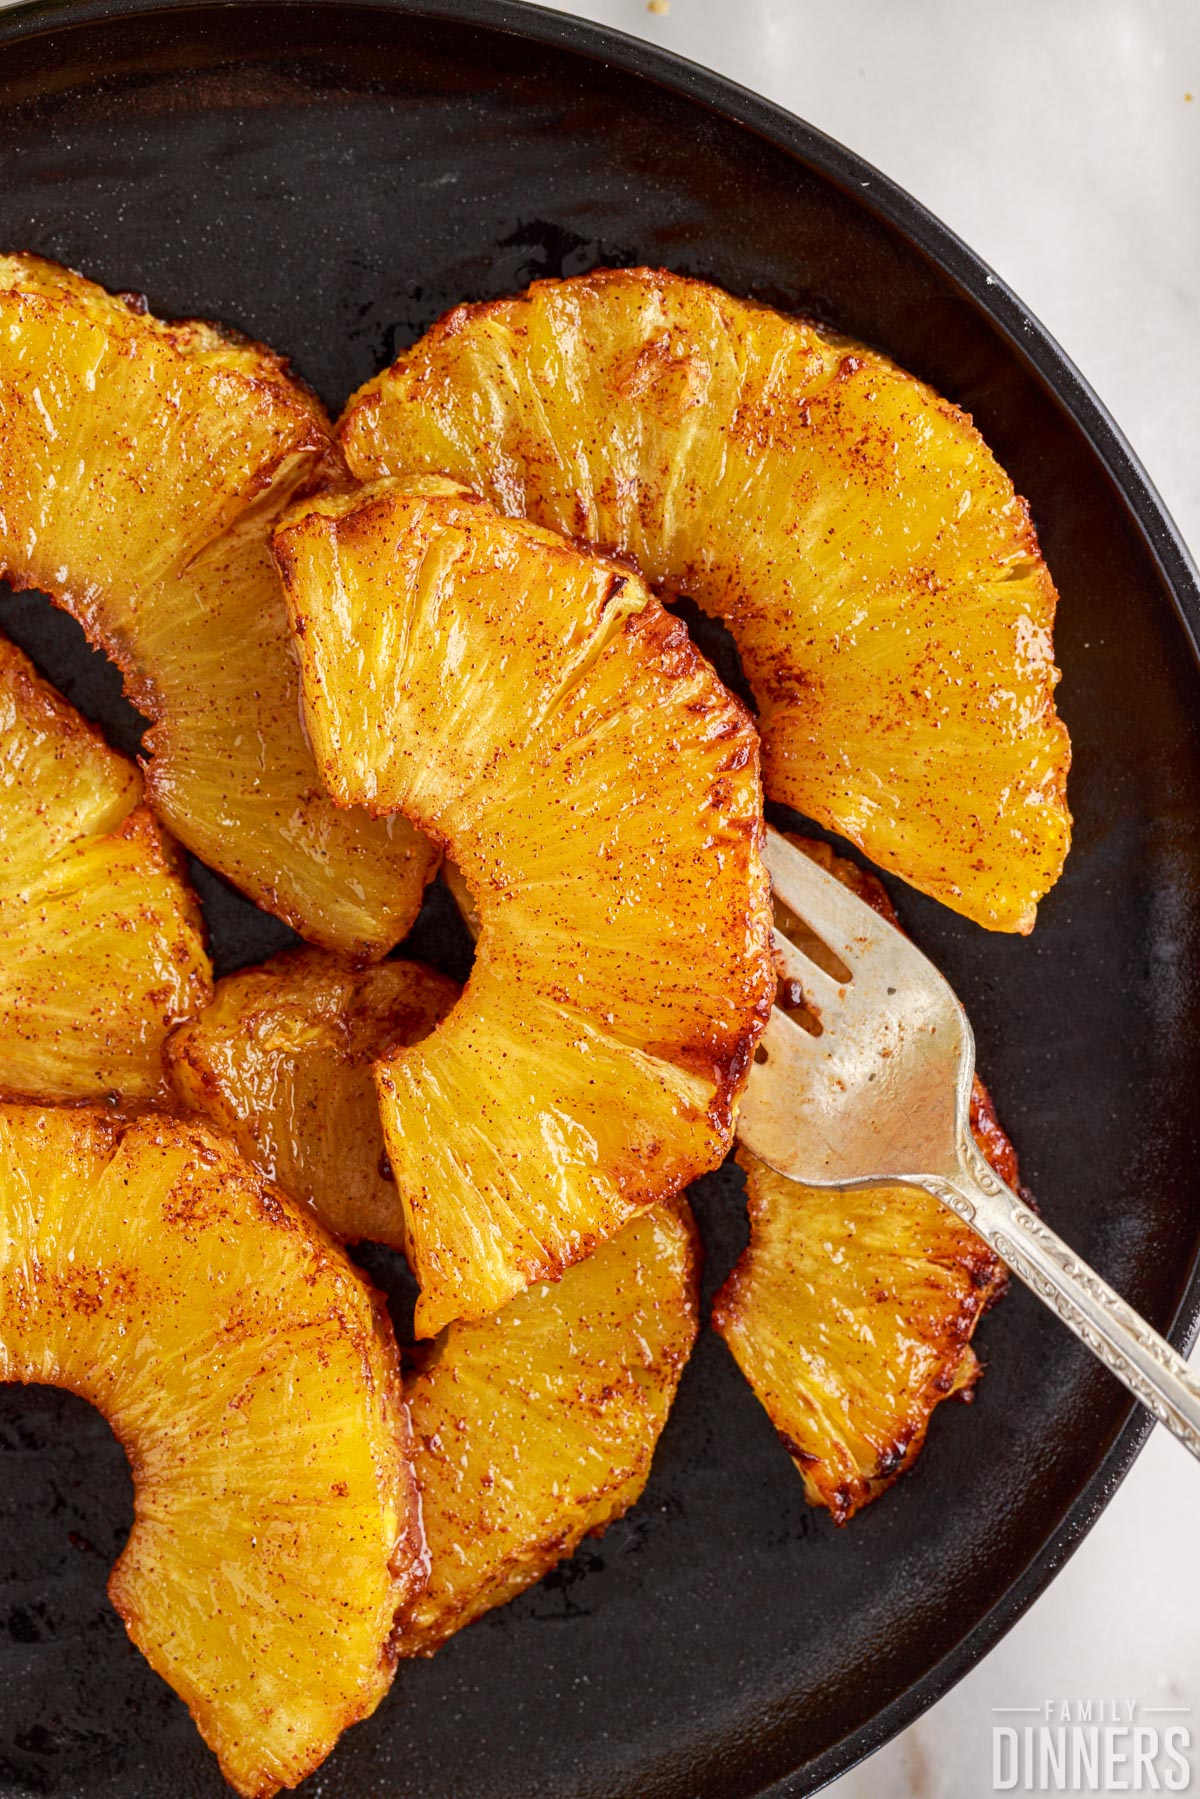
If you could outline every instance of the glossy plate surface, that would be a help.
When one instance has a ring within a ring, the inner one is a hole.
[[[985,1072],[1046,1214],[1153,1321],[1187,1343],[1200,1298],[1193,1271],[1200,1231],[1196,1046],[1200,1041],[1200,685],[1193,639],[1200,613],[1193,571],[1152,491],[1101,410],[1042,330],[960,244],[877,173],[781,111],[665,54],[560,16],[495,2],[138,7],[136,3],[20,7],[0,15],[0,248],[31,248],[79,267],[111,287],[144,289],[157,312],[219,317],[285,351],[333,408],[451,304],[606,262],[657,262],[829,320],[884,349],[969,409],[1031,503],[1060,591],[1061,704],[1074,738],[1075,850],[1031,940],[992,937],[900,888],[901,914],[969,1006]],[[308,1791],[353,1799],[723,1799],[811,1791],[908,1720],[991,1646],[1091,1524],[1143,1439],[1123,1392],[1032,1299],[1015,1291],[978,1334],[988,1372],[974,1407],[943,1407],[917,1470],[844,1532],[808,1511],[791,1465],[721,1342],[707,1332],[688,1372],[643,1504],[539,1587],[468,1631],[431,1663],[405,1667],[376,1718],[352,1731]],[[185,1799],[224,1790],[182,1707],[126,1641],[102,1588],[132,1515],[123,1456],[98,1416],[57,1392],[0,1390],[0,1794]],[[108,669],[40,599],[0,594],[0,623],[126,747],[137,732]],[[697,1189],[712,1293],[745,1239],[738,1177],[727,1169]],[[221,968],[266,955],[287,935],[202,877]],[[414,949],[461,971],[463,944],[436,907],[419,923]]]

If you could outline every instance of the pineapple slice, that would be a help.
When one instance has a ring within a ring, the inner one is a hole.
[[[713,1319],[795,1461],[811,1504],[827,1508],[840,1525],[887,1487],[918,1457],[936,1404],[955,1393],[967,1397],[980,1371],[970,1340],[980,1316],[1006,1284],[1004,1267],[981,1239],[929,1194],[906,1186],[846,1192],[809,1188],[782,1177],[740,1148],[737,1156],[746,1173],[751,1243],[714,1300]],[[970,1117],[979,1148],[1008,1183],[1019,1182],[1015,1155],[977,1078]],[[789,838],[895,924],[895,913],[879,882],[820,843]],[[795,919],[776,901],[777,924],[795,940]],[[786,1009],[800,1009],[800,997],[783,990],[778,998]]]
[[[643,1214],[555,1284],[528,1289],[483,1323],[453,1323],[427,1353],[425,1365],[406,1382],[430,1562],[430,1584],[414,1606],[399,1644],[402,1655],[428,1654],[479,1614],[516,1596],[577,1548],[585,1533],[598,1534],[638,1499],[697,1330],[698,1240],[690,1209],[677,1197]]]
[[[262,966],[237,972],[218,982],[214,1003],[198,1020],[175,1031],[166,1046],[167,1068],[177,1098],[227,1131],[245,1157],[292,1196],[309,1204],[326,1227],[345,1239],[384,1241],[403,1248],[403,1218],[384,1144],[372,1070],[375,1059],[394,1044],[409,1045],[425,1037],[450,1010],[460,992],[454,983],[415,963],[391,960],[362,971],[322,951],[309,949],[279,955]]]
[[[66,1386],[103,1412],[129,1453],[135,1481],[135,1527],[110,1579],[110,1596],[137,1646],[183,1698],[232,1786],[255,1799],[296,1783],[321,1762],[344,1727],[374,1710],[393,1677],[395,1620],[424,1580],[423,1546],[396,1351],[382,1302],[312,1219],[262,1182],[208,1126],[151,1116],[125,1124],[92,1109],[54,1111],[0,1106],[0,1379]]]
[[[165,1093],[160,1051],[167,1032],[206,1005],[213,988],[199,909],[175,850],[141,802],[139,772],[42,680],[19,649],[0,637],[0,1094],[66,1102],[115,1096],[129,1103],[155,1100]]]
[[[879,355],[801,321],[664,272],[634,268],[536,284],[522,297],[458,308],[354,398],[340,426],[345,455],[359,479],[429,469],[463,480],[504,510],[622,552],[665,589],[686,594],[730,625],[761,712],[765,791],[856,842],[873,860],[980,923],[1000,930],[1031,930],[1037,901],[1057,879],[1070,837],[1064,787],[1070,746],[1053,704],[1052,628],[1056,598],[1027,510],[966,415]]]
[[[921,1450],[932,1412],[944,1398],[970,1390],[981,1371],[969,1340],[979,1317],[1004,1277],[987,1247],[937,1201],[915,1189],[901,1186],[844,1193],[798,1186],[739,1149],[746,1178],[752,1242],[714,1301],[713,1323],[730,1348],[798,1468],[809,1500],[843,1524],[912,1465]]]
[[[0,257],[0,557],[0,572],[16,587],[42,587],[121,667],[132,699],[153,722],[146,782],[149,805],[190,850],[305,935],[331,948],[374,957],[402,936],[417,911],[433,855],[407,824],[341,812],[323,790],[299,720],[298,678],[288,643],[286,613],[268,550],[271,526],[292,493],[330,451],[320,405],[270,352],[199,323],[163,324],[140,307],[34,256]]]
[[[549,532],[504,518],[451,482],[423,476],[297,507],[274,539],[298,636],[308,725],[327,784],[339,799],[385,813],[401,808],[455,857],[479,908],[483,933],[463,1001],[423,1044],[393,1051],[378,1068],[385,1137],[404,1207],[406,1240],[421,1288],[416,1330],[431,1337],[454,1317],[483,1318],[532,1282],[556,1278],[640,1211],[721,1161],[731,1139],[733,1112],[774,991],[755,736],[748,717],[637,577]]]

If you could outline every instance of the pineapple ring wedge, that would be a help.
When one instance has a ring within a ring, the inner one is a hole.
[[[150,806],[189,849],[302,934],[332,949],[379,956],[405,933],[419,906],[433,853],[402,820],[384,823],[339,810],[324,791],[302,731],[286,614],[268,549],[271,526],[299,484],[311,476],[330,449],[323,410],[270,351],[199,323],[165,324],[138,305],[35,256],[0,256],[0,574],[17,587],[40,587],[74,617],[121,668],[131,698],[151,721],[146,791]]]
[[[986,1244],[930,1194],[904,1186],[848,1192],[809,1188],[786,1179],[740,1148],[737,1156],[746,1174],[751,1242],[714,1301],[713,1318],[797,1466],[809,1500],[843,1524],[911,1466],[921,1451],[933,1412],[948,1396],[969,1396],[981,1370],[970,1341],[980,1316],[1005,1288],[1006,1270]],[[980,1149],[1007,1182],[1018,1184],[1016,1156],[978,1078],[972,1098],[971,1123]],[[890,920],[899,923],[880,883],[822,844],[792,836],[791,840]],[[796,939],[797,921],[776,901],[777,925]]]
[[[738,1159],[746,1174],[752,1242],[714,1301],[713,1324],[727,1343],[802,1477],[808,1500],[842,1525],[910,1468],[922,1449],[933,1412],[942,1401],[957,1394],[968,1396],[981,1370],[970,1341],[976,1323],[1004,1281],[998,1263],[978,1238],[929,1196],[907,1186],[842,1193],[796,1186],[739,1148]]]
[[[114,1097],[132,1105],[165,1097],[161,1047],[172,1026],[200,1011],[212,995],[212,980],[198,903],[184,875],[178,853],[142,804],[139,771],[39,677],[22,651],[0,636],[0,1095],[66,1102]]]
[[[232,1787],[255,1799],[296,1784],[322,1761],[343,1728],[374,1710],[393,1678],[396,1620],[424,1579],[423,1548],[395,1346],[380,1299],[311,1219],[247,1168],[208,1126],[149,1116],[127,1124],[92,1109],[51,1111],[0,1106],[0,1379],[65,1386],[98,1406],[129,1453],[135,1485],[135,1526],[110,1579],[110,1597],[143,1655],[183,1698]]]
[[[393,959],[362,970],[318,949],[283,953],[260,966],[232,973],[218,983],[214,1000],[202,1016],[173,1033],[165,1047],[167,1070],[177,1099],[227,1132],[248,1161],[315,1212],[323,1224],[344,1240],[396,1241],[403,1231],[402,1211],[385,1149],[373,1074],[374,1061],[394,1044],[410,1045],[425,1037],[450,1010],[460,994],[456,984],[419,964]]]
[[[406,1380],[430,1564],[429,1586],[414,1604],[399,1646],[402,1655],[431,1655],[449,1636],[487,1610],[513,1598],[574,1552],[585,1534],[598,1535],[641,1497],[656,1446],[697,1333],[698,1235],[687,1203],[676,1197],[641,1215],[556,1283],[528,1289],[486,1321],[451,1324],[428,1350],[423,1368]]]
[[[704,283],[649,269],[617,269],[535,284],[521,297],[459,307],[352,399],[339,428],[350,470],[361,480],[428,469],[462,480],[503,509],[632,557],[650,581],[691,598],[731,628],[760,710],[766,792],[855,842],[871,859],[986,927],[1028,932],[1039,899],[1057,879],[1069,842],[1067,735],[1055,712],[1051,631],[1057,597],[1025,505],[965,414],[875,352]]]
[[[429,1337],[452,1319],[485,1317],[531,1282],[555,1278],[647,1207],[722,1160],[731,1140],[733,1114],[774,990],[755,735],[749,719],[640,579],[551,532],[505,518],[451,481],[423,476],[317,500],[289,514],[274,538],[297,634],[307,721],[320,765],[335,796],[382,813],[402,809],[456,859],[483,922],[475,965],[460,1004],[425,1042],[384,1057],[377,1073],[385,1136],[402,1203],[408,1252],[421,1286],[416,1332]]]

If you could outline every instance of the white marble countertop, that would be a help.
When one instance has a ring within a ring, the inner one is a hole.
[[[667,11],[651,11],[646,0],[566,0],[558,6],[667,46],[778,101],[861,153],[917,196],[992,264],[1051,330],[1099,392],[1142,458],[1193,548],[1200,550],[1200,8],[1196,0],[719,0],[670,0]],[[1100,1523],[1038,1603],[978,1667],[905,1734],[826,1791],[841,1799],[980,1799],[993,1792],[992,1731],[999,1709],[1041,1705],[1046,1698],[1132,1700],[1145,1707],[1197,1707],[1191,1734],[1200,1738],[1200,1531],[1200,1475],[1180,1447],[1158,1430]],[[1129,1768],[1098,1790],[1138,1790]],[[1200,1792],[1200,1745],[1195,1744],[1192,1788]]]

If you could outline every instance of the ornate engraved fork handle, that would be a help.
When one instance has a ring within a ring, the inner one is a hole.
[[[1117,1294],[997,1177],[971,1140],[959,1145],[961,1172],[955,1179],[922,1178],[921,1183],[977,1232],[1009,1266],[1121,1380],[1130,1392],[1200,1460],[1200,1381],[1174,1349]]]

